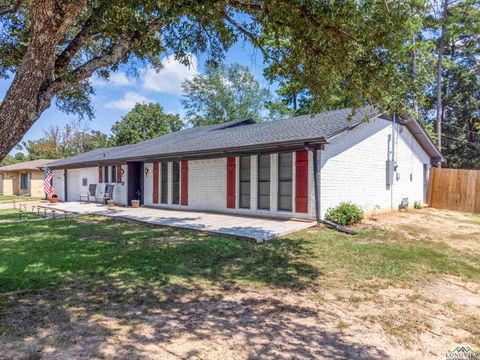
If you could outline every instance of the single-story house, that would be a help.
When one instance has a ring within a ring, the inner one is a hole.
[[[39,159],[37,160],[27,161],[0,167],[0,195],[29,195],[33,197],[42,197],[45,195],[43,189],[44,169],[46,165],[57,160],[55,159]]]
[[[412,119],[378,113],[373,107],[365,107],[352,114],[351,109],[328,111],[315,115],[298,116],[276,121],[258,123],[249,119],[186,129],[133,145],[99,149],[54,162],[49,167],[55,172],[53,182],[61,201],[78,201],[81,193],[88,191],[89,184],[98,184],[97,191],[104,191],[106,184],[114,184],[113,199],[117,205],[130,206],[132,200],[139,199],[144,206],[207,211],[273,217],[322,218],[328,209],[344,201],[356,203],[366,210],[397,208],[403,198],[408,198],[411,204],[415,201],[425,201],[430,167],[435,163],[443,160],[442,154],[419,124]]]

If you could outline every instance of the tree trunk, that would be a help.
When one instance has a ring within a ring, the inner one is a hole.
[[[415,47],[416,43],[416,34],[413,34],[412,39],[413,50],[412,53],[412,75],[414,87],[413,102],[413,106],[416,116],[418,113],[418,104],[416,92],[417,91],[416,87],[417,67],[417,55]]]
[[[28,131],[41,114],[50,104],[52,97],[48,99],[41,99],[41,95],[53,79],[55,56],[58,44],[65,35],[71,23],[85,3],[85,0],[69,1],[41,0],[43,1],[32,1],[29,11],[31,21],[30,36],[30,42],[20,65],[17,69],[14,79],[0,107],[0,159],[3,159],[14,146],[19,143],[24,134]]]
[[[445,44],[445,29],[446,31],[445,23],[447,15],[448,4],[446,0],[444,0],[442,4],[441,29],[440,33],[440,37],[438,46],[437,73],[436,96],[436,125],[437,141],[438,147],[441,152],[442,149],[442,120],[443,116],[442,95],[442,83],[443,59]],[[438,165],[441,167],[441,161]]]

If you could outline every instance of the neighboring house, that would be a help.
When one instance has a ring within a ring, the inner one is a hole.
[[[42,197],[45,195],[43,190],[44,166],[57,160],[47,159],[39,159],[0,167],[0,195],[29,195],[33,197]]]
[[[119,205],[129,205],[139,191],[142,204],[152,207],[202,210],[229,213],[286,217],[314,218],[323,216],[327,209],[343,201],[356,203],[366,210],[397,208],[403,198],[407,197],[411,201],[425,201],[429,172],[432,163],[442,161],[442,155],[422,128],[412,119],[389,119],[369,107],[358,110],[352,118],[350,108],[256,124],[253,120],[242,120],[221,124],[186,129],[137,144],[95,150],[56,162],[50,165],[54,172],[54,184],[61,199],[65,201],[78,201],[80,193],[87,191],[90,183],[98,184],[97,191],[104,191],[105,185],[115,183],[114,200]]]

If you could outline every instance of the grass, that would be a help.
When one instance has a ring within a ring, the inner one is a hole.
[[[20,195],[0,195],[0,202],[22,201],[32,201],[41,200],[41,198],[37,197],[26,196]]]
[[[0,292],[51,287],[60,287],[66,282],[83,280],[134,286],[146,284],[163,286],[169,283],[179,282],[216,284],[235,283],[256,286],[274,286],[300,289],[318,284],[336,287],[340,283],[353,287],[372,287],[433,278],[448,274],[475,281],[480,280],[480,259],[474,255],[453,250],[444,244],[426,241],[413,242],[402,239],[398,233],[376,230],[361,230],[358,236],[349,236],[327,229],[303,231],[282,239],[260,244],[253,244],[226,237],[208,235],[190,231],[151,226],[104,217],[92,216],[63,219],[45,219],[33,221],[19,221],[17,210],[0,210]]]

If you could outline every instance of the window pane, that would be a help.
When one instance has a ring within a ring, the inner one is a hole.
[[[168,203],[168,163],[162,161],[161,166],[161,203],[166,204]]]
[[[239,173],[240,183],[239,189],[240,195],[240,199],[239,208],[250,208],[250,167],[251,165],[250,156],[241,156],[240,159],[240,175]]]
[[[21,179],[20,186],[21,190],[28,190],[28,174],[26,173],[21,173]]]
[[[180,194],[180,163],[178,162],[173,162],[173,192],[172,203],[175,204],[179,204]]]
[[[109,168],[110,167],[106,166],[104,168],[104,182],[107,182],[108,184],[109,174]]]
[[[279,164],[278,195],[278,206],[279,210],[291,211],[293,202],[292,195],[292,178],[293,170],[292,153],[280,153],[279,156]]]
[[[270,209],[270,154],[264,155],[259,155],[258,160],[258,207],[260,209]]]
[[[111,168],[111,181],[112,183],[116,183],[116,167],[114,164]]]
[[[268,195],[269,196],[260,195],[259,198],[259,203],[258,205],[259,209],[270,209],[270,196]]]

